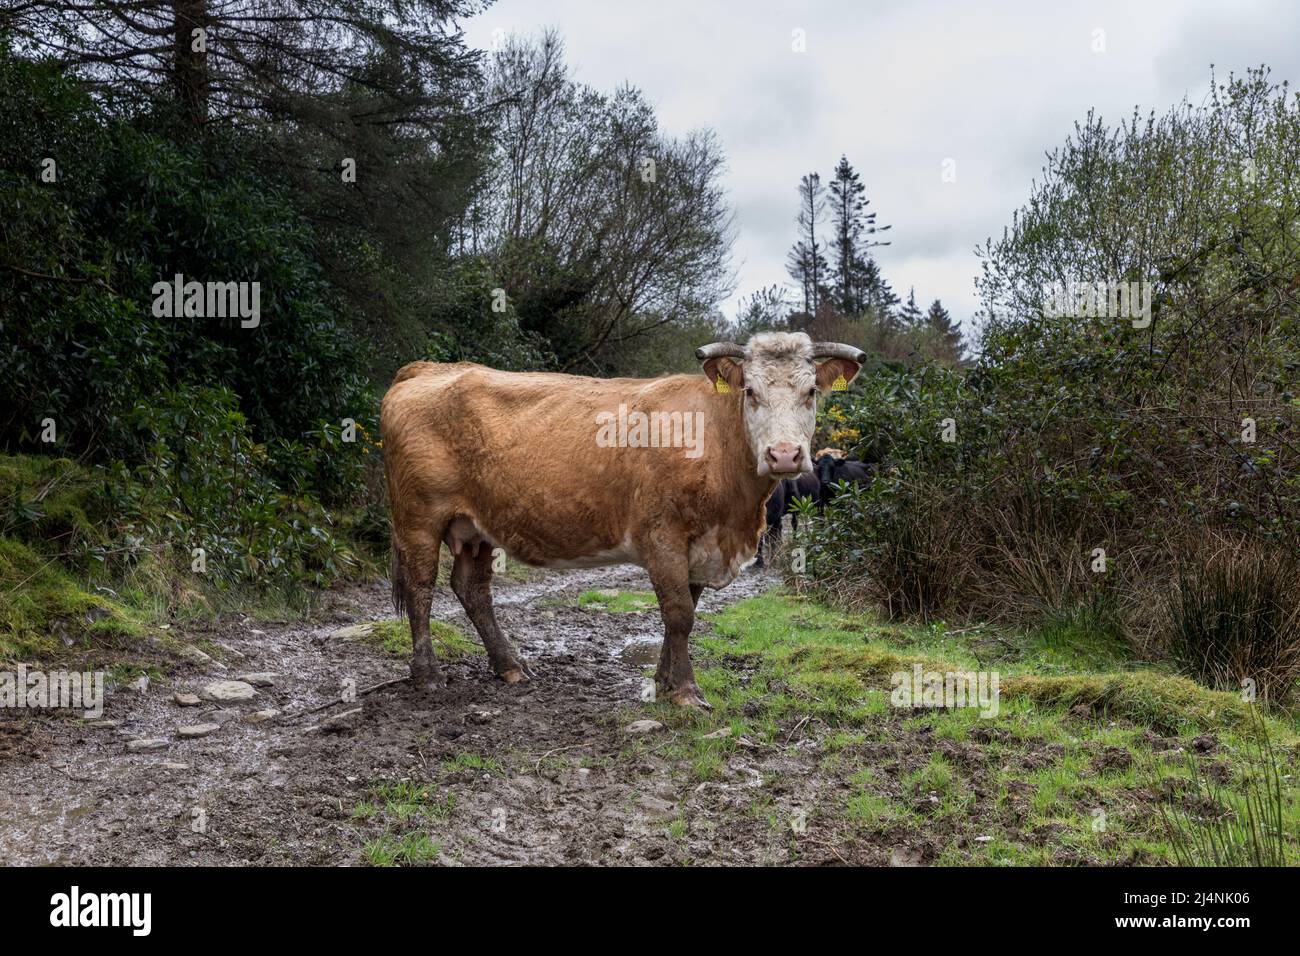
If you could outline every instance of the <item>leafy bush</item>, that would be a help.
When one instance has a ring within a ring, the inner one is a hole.
[[[466,258],[457,264],[437,286],[426,291],[427,302],[424,311],[431,329],[424,357],[436,361],[472,361],[507,370],[525,370],[551,364],[554,359],[545,348],[545,340],[538,334],[525,331],[521,326],[513,303],[507,298],[484,259]]]
[[[324,585],[357,566],[357,555],[338,540],[333,514],[311,497],[287,494],[277,483],[277,466],[266,446],[253,441],[232,392],[223,388],[166,393],[149,403],[137,403],[129,420],[146,449],[145,462],[129,473],[119,465],[113,473],[113,493],[127,517],[121,531],[127,536],[165,543],[188,559],[194,549],[203,548],[207,574],[219,585],[306,582]],[[323,427],[317,431],[323,442],[313,447],[298,443],[278,447],[280,456],[303,460],[296,466],[302,476],[359,471],[370,448],[363,443],[339,442],[333,428]]]
[[[0,533],[65,572],[102,582],[146,568],[159,579],[190,575],[192,548],[206,551],[207,580],[216,586],[326,584],[358,565],[358,556],[338,538],[339,515],[370,498],[366,478],[379,461],[376,397],[364,377],[370,349],[351,333],[318,261],[314,237],[280,174],[257,158],[270,152],[260,135],[213,127],[200,137],[176,135],[166,114],[128,114],[108,99],[96,100],[54,64],[19,60],[0,45],[0,220],[0,364],[0,450],[76,455],[78,466],[64,458],[0,457]],[[237,318],[154,315],[154,285],[179,274],[187,280],[260,283],[260,324],[244,329]],[[57,441],[38,441],[44,419],[53,419]],[[42,179],[45,157],[54,160],[55,182]]]
[[[0,219],[7,225],[0,237],[0,356],[7,373],[0,381],[0,449],[31,449],[42,418],[55,419],[61,451],[89,452],[97,460],[131,455],[129,414],[134,404],[193,380],[232,389],[255,438],[298,440],[322,418],[362,417],[374,403],[361,374],[367,357],[361,343],[350,335],[331,306],[331,294],[312,256],[312,237],[278,182],[250,158],[265,144],[242,134],[214,130],[199,140],[167,138],[148,117],[127,117],[101,107],[54,66],[17,60],[0,50]],[[260,326],[243,329],[236,318],[154,316],[154,285],[180,273],[188,280],[260,283]],[[42,157],[54,160],[57,182],[41,181]]]
[[[964,586],[967,570],[960,524],[965,515],[959,496],[968,444],[943,440],[965,388],[961,373],[937,365],[910,369],[891,362],[865,374],[853,391],[832,398],[822,414],[824,440],[863,460],[885,463],[868,484],[846,486],[828,505],[826,521],[817,524],[808,545],[808,571],[817,582],[842,598],[881,605],[891,616],[930,616],[947,607]]]
[[[1203,562],[1206,537],[1232,537],[1253,547],[1300,553],[1300,234],[1300,103],[1259,72],[1219,85],[1209,103],[1111,128],[1092,115],[1050,159],[1043,180],[1000,240],[986,244],[980,288],[985,307],[979,358],[970,372],[886,364],[865,370],[850,393],[832,399],[821,420],[825,440],[881,464],[874,481],[839,499],[812,536],[808,569],[814,586],[906,614],[968,613],[1031,623],[1095,607],[1097,620],[1146,647],[1160,647],[1162,605],[1178,565]],[[1047,307],[1052,290],[1062,283],[1149,282],[1151,323],[1062,315]],[[1196,628],[1213,632],[1215,619],[1189,607],[1182,656]],[[1261,637],[1266,615],[1256,609],[1249,625]],[[1284,671],[1289,659],[1258,649]],[[1210,581],[1199,569],[1189,568],[1189,581]]]

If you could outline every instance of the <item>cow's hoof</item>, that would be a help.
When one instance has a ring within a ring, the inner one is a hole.
[[[448,681],[446,675],[439,669],[432,670],[420,668],[420,669],[413,668],[409,681],[410,685],[419,692],[427,694],[436,694],[447,686]]]
[[[526,683],[535,675],[530,665],[524,660],[514,656],[501,671],[497,671],[498,678],[508,684]]]
[[[690,684],[676,691],[671,692],[666,695],[666,699],[677,706],[709,710],[713,708],[698,687],[694,684]]]

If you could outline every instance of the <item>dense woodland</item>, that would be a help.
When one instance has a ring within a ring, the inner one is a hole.
[[[905,221],[882,225],[848,156],[790,186],[790,285],[761,290],[726,317],[735,224],[722,183],[727,156],[711,130],[665,131],[639,89],[594,90],[573,77],[559,34],[509,38],[497,51],[471,50],[457,26],[480,5],[462,0],[332,2],[5,0],[0,16],[0,588],[13,597],[0,612],[0,657],[30,653],[65,608],[108,607],[125,631],[139,606],[208,606],[217,591],[322,584],[378,569],[388,533],[378,482],[377,400],[396,367],[417,357],[597,375],[649,375],[692,370],[698,343],[780,327],[861,346],[874,356],[852,390],[827,406],[819,437],[878,465],[873,481],[850,490],[805,532],[810,562],[794,582],[833,599],[919,619],[991,618],[1124,642],[1222,688],[1249,671],[1274,698],[1292,695],[1300,669],[1300,260],[1300,102],[1264,70],[1219,82],[1210,101],[1112,123],[1090,114],[1058,148],[1003,234],[982,246],[981,316],[953,318],[940,302],[893,290],[874,254]],[[261,325],[154,312],[154,284],[178,274],[201,281],[260,283]],[[1074,282],[1149,283],[1151,322],[1051,314],[1050,289]],[[208,557],[202,587],[186,574],[198,546]]]

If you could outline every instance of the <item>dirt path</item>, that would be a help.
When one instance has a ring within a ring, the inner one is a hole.
[[[361,688],[406,673],[406,662],[371,643],[336,636],[348,624],[392,617],[387,590],[377,585],[331,596],[321,624],[221,623],[190,634],[219,644],[224,659],[178,672],[140,692],[122,687],[107,696],[104,727],[66,718],[29,717],[0,731],[0,846],[5,864],[360,864],[374,857],[374,850],[426,835],[415,855],[432,862],[478,864],[671,862],[677,854],[722,862],[776,862],[762,842],[667,838],[664,833],[699,788],[676,766],[623,730],[638,714],[651,648],[662,636],[658,613],[617,614],[574,607],[576,594],[593,588],[649,589],[642,570],[626,566],[565,574],[545,573],[526,583],[498,582],[498,618],[538,672],[530,684],[507,686],[493,679],[480,653],[449,662],[450,686],[436,700],[414,695],[403,683],[313,715],[306,711],[337,697],[345,679]],[[277,677],[248,702],[180,707],[172,695],[248,672],[273,672]],[[705,592],[700,609],[706,613],[771,587],[773,580],[750,570],[723,592]],[[473,634],[453,595],[439,587],[433,615]],[[744,766],[733,769],[734,784],[709,784],[741,802],[760,774]],[[210,737],[178,740],[178,726],[220,722]],[[343,730],[322,729],[321,720],[353,707],[362,708]],[[132,752],[127,742],[154,738],[167,742],[156,750]],[[257,725],[245,722],[247,714],[270,708],[282,714]]]

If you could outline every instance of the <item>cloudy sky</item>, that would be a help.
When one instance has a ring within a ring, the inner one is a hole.
[[[1162,111],[1185,96],[1199,103],[1208,91],[1211,63],[1222,76],[1266,61],[1278,80],[1300,81],[1300,5],[1288,0],[1215,2],[1117,2],[1058,4],[1035,0],[977,5],[960,2],[881,3],[856,0],[798,4],[748,0],[500,0],[465,26],[471,45],[490,48],[494,31],[532,33],[549,26],[561,30],[578,80],[605,90],[627,81],[645,90],[669,135],[704,125],[717,130],[729,162],[726,184],[736,214],[735,293],[722,308],[733,317],[739,297],[776,282],[788,282],[784,260],[794,238],[798,177],[817,170],[825,182],[842,152],[859,171],[880,224],[892,224],[891,246],[875,251],[886,277],[903,298],[912,286],[922,307],[939,297],[962,322],[975,312],[976,246],[1000,231],[1027,196],[1047,149],[1059,144],[1091,106],[1114,121],[1129,116],[1134,106]],[[804,31],[806,52],[792,50],[795,30]],[[951,159],[956,181],[944,182],[945,160]]]

